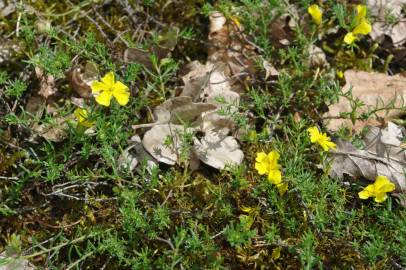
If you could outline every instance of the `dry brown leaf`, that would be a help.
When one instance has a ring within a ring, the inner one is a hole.
[[[368,0],[367,2],[368,10],[370,11],[372,16],[376,17],[376,21],[372,24],[372,31],[370,34],[371,38],[375,41],[382,43],[386,36],[390,37],[393,43],[393,47],[398,47],[404,44],[406,40],[406,24],[405,19],[402,13],[402,9],[405,4],[406,6],[406,0]],[[398,21],[395,23],[389,23],[386,18],[389,14],[394,17]]]
[[[329,65],[329,64],[326,59],[326,56],[323,50],[320,48],[314,45],[310,45],[312,46],[309,46],[309,66],[312,67],[328,67]]]
[[[98,74],[98,69],[97,65],[92,62],[87,61],[85,65],[81,65],[72,69],[66,73],[66,77],[67,77],[73,90],[77,93],[83,98],[87,99],[91,97],[92,93],[90,85],[91,85],[92,81],[97,80]]]
[[[181,141],[179,137],[180,133],[184,132],[184,128],[182,125],[166,124],[160,124],[154,126],[148,131],[144,135],[142,142],[145,149],[159,162],[165,163],[169,165],[174,165],[177,163],[179,154],[180,144]],[[171,138],[172,143],[167,143],[168,137]],[[192,131],[192,129],[187,129],[188,133]]]
[[[25,107],[25,110],[31,114],[38,117],[39,118],[42,116],[43,110],[41,110],[41,108],[43,109],[45,104],[46,104],[45,98],[39,95],[33,95],[29,97],[27,103]]]
[[[136,48],[128,48],[124,51],[123,58],[124,62],[129,63],[138,63],[144,66],[148,69],[153,69],[153,64],[151,60],[151,54],[155,55],[159,61],[164,58],[168,57],[168,56],[173,50],[177,44],[179,36],[179,28],[175,27],[172,27],[162,32],[158,35],[157,40],[158,45],[152,45],[149,50],[144,50]]]
[[[285,15],[280,16],[273,20],[270,25],[270,41],[271,39],[273,45],[279,48],[286,46],[287,46],[292,42],[294,38],[294,34],[293,30],[289,27],[288,23],[290,19],[289,15],[285,14]]]
[[[195,137],[194,144],[194,150],[199,159],[210,166],[220,170],[224,169],[228,165],[239,165],[243,161],[244,155],[242,151],[240,150],[239,145],[234,137],[225,135],[226,132],[214,132],[210,131],[200,140]]]
[[[366,104],[356,111],[359,115],[377,107],[382,108],[393,102],[396,108],[404,107],[403,100],[406,100],[406,78],[402,77],[398,75],[394,76],[389,76],[382,73],[377,73],[351,70],[347,70],[345,73],[346,84],[343,88],[343,93],[345,93],[351,89],[353,97],[358,99]],[[340,97],[339,102],[329,106],[329,111],[323,116],[327,118],[326,123],[329,130],[336,131],[342,126],[349,127],[357,131],[359,131],[367,125],[376,125],[380,123],[376,118],[372,117],[366,121],[357,121],[354,125],[350,120],[340,118],[340,113],[347,112],[351,112],[351,106],[347,97]],[[394,109],[388,111],[384,110],[377,112],[377,116],[384,119],[386,122],[405,113],[405,110]]]
[[[40,88],[38,94],[46,99],[50,98],[49,97],[54,95],[58,90],[55,85],[55,80],[53,76],[51,75],[45,75],[43,71],[39,68],[37,67],[36,66],[35,71],[37,77],[40,81]]]
[[[225,75],[234,92],[243,93],[244,91],[244,82],[246,78],[257,73],[258,69],[257,63],[261,60],[256,51],[261,51],[262,49],[255,45],[248,36],[244,34],[242,26],[235,20],[231,19],[227,20],[223,14],[219,12],[214,12],[210,14],[210,23],[208,40],[209,42],[208,56],[207,61],[215,66],[215,70]]]
[[[406,160],[405,150],[400,147],[403,134],[402,129],[391,122],[385,129],[380,129],[372,126],[370,130],[366,135],[364,139],[365,147],[361,150],[354,147],[350,142],[340,141],[337,144],[337,151],[331,152],[333,157],[329,174],[330,176],[342,179],[345,173],[355,178],[363,177],[373,182],[378,175],[387,176],[396,186],[397,192],[406,192],[406,180],[405,176]]]
[[[134,125],[133,128],[135,129],[143,127],[149,127],[160,124],[168,124],[166,123],[176,124],[187,123],[196,126],[200,125],[201,121],[201,114],[204,112],[213,110],[217,108],[215,105],[206,103],[193,103],[191,97],[187,96],[181,96],[169,99],[160,105],[155,108],[154,112],[155,122],[150,124],[146,124]]]
[[[406,21],[400,21],[394,24],[389,24],[382,22],[377,22],[372,25],[372,31],[370,35],[373,40],[378,42],[381,43],[385,40],[385,36],[387,36],[391,38],[394,47],[398,47],[402,45],[406,42]]]
[[[37,135],[42,137],[50,141],[56,142],[60,142],[64,140],[67,136],[68,134],[67,132],[68,128],[67,119],[62,117],[59,117],[55,118],[54,123],[46,123],[38,125],[39,124],[34,124],[32,128],[31,128],[33,132]]]

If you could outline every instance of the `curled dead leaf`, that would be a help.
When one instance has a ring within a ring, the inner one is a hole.
[[[83,98],[87,99],[91,97],[92,93],[90,85],[91,85],[92,81],[97,80],[98,76],[98,68],[96,64],[92,62],[87,61],[85,65],[81,65],[72,69],[66,73],[66,75],[69,81],[71,86],[75,92],[79,94]]]

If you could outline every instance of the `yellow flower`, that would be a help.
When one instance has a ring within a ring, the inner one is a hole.
[[[344,42],[347,44],[351,44],[356,40],[356,36],[351,32],[350,32],[346,34],[344,38]]]
[[[308,12],[311,16],[315,24],[320,25],[322,21],[322,14],[323,14],[319,6],[315,4],[313,4],[308,8]]]
[[[128,87],[119,81],[115,81],[114,72],[109,72],[99,81],[94,81],[91,85],[92,93],[96,95],[96,102],[101,105],[106,106],[110,106],[110,103],[113,96],[119,104],[123,106],[127,104],[129,100],[130,94]]]
[[[366,19],[362,19],[358,25],[353,29],[352,33],[355,35],[360,34],[362,35],[366,35],[371,32],[372,28],[370,24]]]
[[[308,129],[308,131],[310,135],[310,139],[312,143],[317,143],[322,147],[324,151],[328,151],[330,149],[336,149],[336,145],[333,141],[332,143],[331,140],[326,134],[327,133],[320,133],[317,127],[312,127]]]
[[[268,155],[264,152],[257,153],[256,159],[255,168],[258,172],[261,175],[268,174],[268,180],[272,183],[277,185],[281,183],[282,179],[281,172],[279,169],[278,160],[280,156],[278,152],[274,151],[271,151]]]
[[[366,18],[367,9],[365,5],[358,5],[357,8],[357,14],[355,18],[356,24],[357,24],[355,28],[344,37],[344,42],[347,44],[352,44],[356,39],[356,35],[365,35],[369,34],[372,30],[371,24],[369,22]]]
[[[395,185],[391,182],[389,180],[386,176],[378,176],[375,181],[374,184],[371,184],[366,187],[360,192],[358,194],[360,199],[367,199],[371,197],[375,197],[374,201],[380,203],[386,200],[387,196],[386,192],[391,192],[395,189]]]
[[[340,70],[337,70],[336,73],[337,77],[341,79],[345,78],[344,77],[344,72]]]
[[[288,183],[286,182],[282,182],[278,184],[277,185],[278,191],[281,196],[282,196],[287,192],[288,188]]]
[[[94,121],[89,121],[88,118],[88,112],[86,109],[78,108],[74,111],[74,116],[76,117],[78,124],[78,125],[90,128],[91,127],[94,125]]]
[[[367,9],[366,5],[357,5],[357,12],[356,19],[358,24],[362,19],[364,19],[365,18],[367,13]]]

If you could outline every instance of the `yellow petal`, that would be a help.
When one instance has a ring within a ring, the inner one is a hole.
[[[81,108],[77,108],[76,110],[75,108],[74,115],[79,123],[85,121],[87,118],[87,110]]]
[[[328,151],[330,149],[334,149],[334,150],[336,149],[336,145],[335,143],[330,141],[330,138],[327,137],[327,135],[323,134],[325,136],[322,141],[321,139],[319,142],[319,144],[320,144],[324,151]]]
[[[320,133],[317,127],[311,127],[306,130],[309,132],[311,142],[314,143],[319,139],[320,135]]]
[[[385,176],[378,176],[375,181],[374,186],[375,186],[375,190],[380,193],[382,192],[386,193],[387,192],[392,192],[396,188],[394,184]]]
[[[356,14],[357,23],[358,23],[363,19],[366,17],[367,9],[365,5],[357,5],[357,16]]]
[[[288,184],[287,182],[283,182],[277,185],[278,191],[281,197],[282,196],[286,193],[286,192],[288,189]]]
[[[277,185],[281,183],[281,179],[282,179],[281,175],[281,171],[279,170],[270,170],[268,174],[268,181],[269,181],[274,184]]]
[[[109,88],[114,86],[115,80],[114,73],[111,71],[106,74],[105,75],[101,80],[105,85],[109,87]]]
[[[384,193],[380,193],[376,194],[374,201],[375,199],[375,202],[380,203],[386,200],[387,196],[386,193],[382,192]]]
[[[347,44],[351,44],[356,40],[356,36],[351,32],[350,32],[346,34],[344,38],[344,42]]]
[[[123,88],[125,89],[120,88],[122,89],[114,89],[112,93],[115,98],[119,104],[123,106],[127,104],[129,100],[130,95],[130,91],[129,93],[128,88]]]
[[[281,255],[281,249],[283,248],[279,247],[277,247],[273,249],[271,256],[272,259],[275,260],[279,259]]]
[[[255,169],[257,170],[260,175],[262,175],[268,172],[268,161],[267,156],[265,152],[258,152],[256,158]]]
[[[91,87],[92,93],[97,93],[101,91],[108,90],[108,87],[103,83],[98,81],[94,81],[91,83]]]
[[[254,208],[246,206],[241,206],[240,208],[243,212],[247,213],[251,213],[254,209]]]
[[[257,162],[256,164],[255,162],[255,168],[258,172],[258,174],[263,175],[267,173],[268,171],[268,167],[266,163],[261,163]]]
[[[362,199],[368,199],[370,197],[374,196],[374,185],[372,184],[370,185],[369,185],[362,190],[362,191],[358,193],[359,198]]]
[[[355,27],[353,31],[352,30],[353,35],[361,34],[362,35],[366,35],[371,32],[372,28],[370,24],[366,19],[362,19],[360,23]]]
[[[360,199],[367,199],[372,196],[370,194],[368,191],[364,190],[360,192],[359,191],[358,195]]]
[[[338,70],[337,72],[336,70],[337,77],[340,77],[338,78],[342,79],[344,78],[344,74],[343,71]]]
[[[274,150],[267,155],[269,170],[275,169],[279,169],[278,160],[280,156],[278,152]]]
[[[114,90],[127,91],[129,90],[127,86],[121,82],[119,81],[118,81],[113,85],[112,90],[113,88],[113,92]]]
[[[104,91],[97,95],[95,99],[98,104],[105,106],[110,106],[110,102],[112,97],[112,92],[110,91]]]
[[[322,12],[319,6],[315,4],[313,4],[308,8],[308,12],[311,16],[315,24],[320,25],[322,21]]]
[[[267,156],[265,152],[260,152],[258,153],[257,153],[256,157],[256,161],[259,162],[263,162],[265,158],[266,160]]]

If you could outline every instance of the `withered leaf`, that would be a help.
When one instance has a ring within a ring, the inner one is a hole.
[[[68,79],[72,88],[76,92],[83,98],[87,99],[91,97],[92,93],[90,85],[91,85],[92,81],[97,80],[98,74],[98,68],[96,64],[88,60],[85,65],[80,65],[82,66],[75,67],[66,73]]]
[[[349,142],[341,141],[337,142],[337,151],[332,152],[332,159],[331,168],[329,172],[330,176],[342,179],[345,174],[355,178],[362,177],[371,181],[375,180],[377,176],[381,175],[385,176],[396,185],[397,192],[406,192],[406,186],[405,170],[406,166],[406,157],[404,149],[400,148],[401,142],[398,134],[402,132],[399,127],[392,123],[386,128],[381,130],[375,127],[371,127],[371,129],[365,136],[364,141],[366,145],[364,149],[358,149]]]
[[[201,161],[215,168],[220,170],[224,169],[228,164],[229,166],[241,164],[244,156],[243,152],[240,150],[239,145],[235,138],[227,135],[221,132],[216,132],[210,131],[206,132],[205,136],[200,140],[196,138],[194,140],[194,149],[196,154]]]

